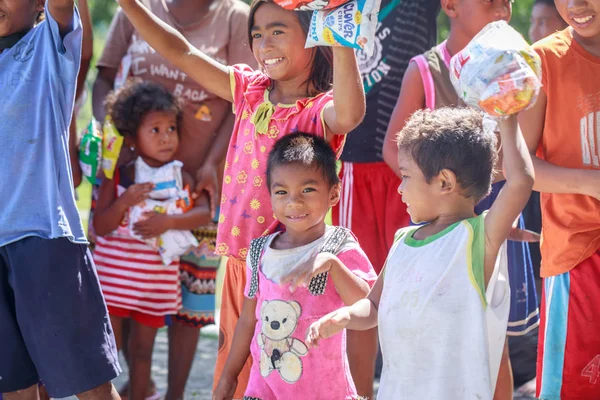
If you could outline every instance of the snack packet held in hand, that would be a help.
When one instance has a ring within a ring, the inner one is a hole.
[[[289,10],[304,11],[314,11],[326,9],[330,9],[335,8],[349,1],[347,0],[274,0],[275,3],[284,8]]]
[[[116,168],[123,142],[123,138],[114,125],[110,116],[106,116],[103,128],[102,164],[102,168],[105,176],[109,179],[113,179],[115,168]]]
[[[177,197],[183,188],[182,171],[183,164],[179,161],[175,160],[161,167],[157,168],[151,167],[146,164],[140,156],[135,162],[135,183],[145,183],[149,182],[154,184],[154,190],[150,192],[149,197],[157,200],[172,199]]]
[[[374,49],[375,37],[381,0],[351,0],[346,3],[332,10],[325,10],[315,11],[313,14],[305,47],[308,48],[318,46],[341,46],[362,49],[368,56],[372,55]]]
[[[80,149],[79,154],[80,164],[83,176],[92,184],[97,184],[97,174],[102,158],[102,140],[101,128],[99,122],[93,118],[92,118],[85,133],[80,142]]]
[[[491,116],[500,117],[517,113],[534,105],[541,87],[541,60],[538,55],[519,33],[511,27],[504,21],[498,21],[489,24],[460,52],[451,59],[450,76],[454,87],[461,99],[469,106],[479,108]]]

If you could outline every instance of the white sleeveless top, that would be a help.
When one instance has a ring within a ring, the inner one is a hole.
[[[491,400],[493,396],[506,334],[510,303],[510,291],[508,281],[506,243],[500,250],[494,271],[486,290],[484,280],[484,252],[485,246],[484,215],[461,221],[424,240],[416,240],[412,236],[419,227],[408,227],[398,232],[384,270],[384,284],[378,311],[380,339],[383,357],[383,369],[378,398],[384,400],[390,399],[411,400]]]

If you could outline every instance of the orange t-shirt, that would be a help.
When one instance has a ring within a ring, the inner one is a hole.
[[[600,58],[595,57],[583,49],[572,36],[571,27],[537,43],[534,47],[541,57],[543,70],[542,81],[547,100],[544,128],[537,155],[551,164],[568,168],[600,170]],[[542,277],[548,277],[565,273],[595,253],[600,247],[600,201],[588,196],[573,194],[553,194],[541,193],[542,219]]]

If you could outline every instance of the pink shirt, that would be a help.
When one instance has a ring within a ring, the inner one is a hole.
[[[230,73],[233,98],[233,111],[236,115],[235,125],[227,154],[224,174],[216,251],[218,255],[235,257],[242,260],[246,259],[250,242],[254,238],[274,232],[278,224],[272,212],[269,190],[266,184],[266,166],[269,152],[277,140],[285,135],[297,132],[311,133],[325,138],[326,130],[323,114],[324,107],[333,100],[332,92],[322,93],[315,97],[300,100],[291,105],[280,104],[272,105],[269,100],[270,78],[260,71],[251,69],[248,65],[240,64],[231,67]],[[339,156],[346,136],[340,135],[335,138],[334,149]]]
[[[256,272],[249,259],[247,263],[247,281],[244,295],[256,299],[256,329],[250,346],[253,362],[245,397],[267,400],[287,399],[338,400],[353,399],[357,397],[355,386],[350,372],[346,352],[346,331],[320,342],[319,347],[308,350],[305,341],[305,336],[308,328],[313,322],[344,305],[329,275],[312,289],[300,287],[292,294],[288,285],[279,285],[268,276],[280,268],[289,272],[315,253],[335,230],[328,226],[325,236],[305,246],[286,250],[276,250],[269,247],[278,232],[267,238]],[[370,262],[353,235],[349,234],[336,253],[337,257],[357,276],[365,281],[372,287],[377,277]]]

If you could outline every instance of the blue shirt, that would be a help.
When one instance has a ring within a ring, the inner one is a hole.
[[[49,239],[65,237],[76,243],[87,243],[75,201],[68,146],[69,138],[69,126],[73,112],[75,91],[81,56],[82,29],[79,14],[75,11],[70,32],[62,38],[57,24],[46,6],[46,20],[36,26],[14,46],[0,53],[0,175],[0,247],[32,235]]]

